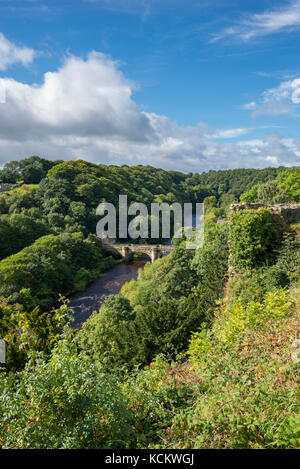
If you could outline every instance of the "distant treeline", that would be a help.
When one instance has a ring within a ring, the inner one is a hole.
[[[116,166],[88,163],[84,161],[72,161],[64,162],[60,160],[53,161],[34,156],[22,160],[8,162],[0,172],[0,182],[15,184],[19,182],[26,184],[39,184],[51,168],[59,165],[59,169],[52,172],[50,177],[70,180],[71,175],[85,174],[89,169],[91,178],[106,178],[118,186],[119,184],[138,192],[146,199],[153,194],[157,196],[162,195],[170,197],[176,196],[179,189],[183,190],[188,199],[193,198],[202,199],[209,195],[220,197],[223,193],[233,194],[238,200],[242,193],[250,189],[253,185],[267,182],[276,178],[280,172],[287,169],[283,166],[276,168],[252,169],[212,170],[200,174],[196,173],[189,173],[185,174],[177,171],[167,171],[149,166]]]
[[[175,171],[167,171],[149,166],[113,166],[99,165],[80,160],[76,161],[49,161],[33,155],[25,160],[8,162],[0,172],[0,180],[11,183],[13,189],[0,193],[0,234],[2,241],[0,248],[0,259],[15,253],[41,236],[52,233],[57,234],[65,232],[81,232],[86,235],[95,233],[96,225],[99,218],[96,214],[96,208],[100,202],[107,201],[118,207],[119,194],[126,194],[129,202],[143,202],[149,207],[151,203],[204,202],[209,209],[211,217],[224,218],[227,214],[229,205],[240,200],[251,202],[256,201],[270,203],[300,200],[299,185],[300,172],[298,168],[237,169],[233,170],[215,171],[199,174],[185,174]],[[146,242],[161,242],[161,239],[154,240],[150,239]]]

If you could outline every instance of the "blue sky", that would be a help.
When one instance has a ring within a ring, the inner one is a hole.
[[[281,1],[257,0],[192,0],[0,0],[0,166],[12,159],[20,159],[35,153],[48,158],[83,159],[110,164],[146,164],[189,172],[240,167],[290,166],[299,164],[300,158],[300,0]]]

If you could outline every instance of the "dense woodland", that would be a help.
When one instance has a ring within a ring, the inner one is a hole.
[[[0,366],[0,448],[299,448],[298,380],[295,341],[299,332],[300,266],[300,224],[287,225],[283,219],[274,220],[266,208],[231,213],[230,204],[240,202],[260,202],[265,204],[300,203],[300,168],[237,169],[196,174],[162,170],[148,166],[108,166],[79,161],[50,161],[34,156],[21,161],[7,163],[0,172],[0,182],[9,183],[11,188],[0,193],[0,337],[6,341],[7,363]],[[117,205],[119,194],[127,194],[128,201],[155,202],[205,202],[205,244],[197,250],[186,249],[186,239],[173,239],[174,250],[171,254],[141,269],[137,280],[124,284],[119,294],[108,296],[100,311],[95,311],[79,330],[72,329],[72,314],[68,308],[68,296],[77,291],[83,291],[100,273],[121,261],[118,256],[107,251],[95,234],[97,219],[96,208],[100,202],[107,201]],[[227,273],[230,262],[232,274]]]

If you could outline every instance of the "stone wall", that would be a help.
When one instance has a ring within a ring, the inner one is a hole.
[[[0,192],[7,191],[11,189],[11,184],[5,183],[0,183]]]
[[[248,209],[256,210],[261,207],[268,209],[271,213],[275,222],[281,216],[285,223],[289,224],[291,223],[300,222],[300,204],[283,204],[269,205],[258,203],[243,203],[241,204],[234,204],[230,206],[230,207],[233,212],[237,212],[241,210],[250,210]]]

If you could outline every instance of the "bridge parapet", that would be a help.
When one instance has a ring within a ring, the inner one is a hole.
[[[164,245],[160,245],[130,244],[105,244],[106,249],[115,250],[119,252],[122,256],[124,260],[129,261],[132,257],[133,253],[140,252],[138,253],[143,253],[147,254],[150,258],[152,263],[157,259],[163,256],[164,253],[169,253],[173,251],[173,246]]]

